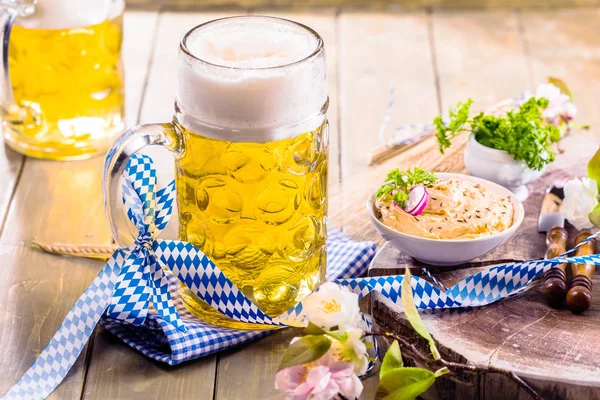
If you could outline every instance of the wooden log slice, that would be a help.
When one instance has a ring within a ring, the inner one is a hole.
[[[448,360],[493,366],[511,371],[524,379],[547,399],[600,399],[600,277],[597,273],[594,277],[593,303],[590,309],[582,315],[574,315],[564,305],[559,309],[553,309],[546,305],[537,288],[541,280],[534,281],[531,288],[518,297],[503,300],[487,306],[469,309],[430,311],[421,312],[424,324],[438,343],[442,356]],[[480,375],[446,376],[438,379],[434,387],[427,392],[425,398],[450,399],[524,399],[529,397],[518,385],[503,375],[489,373]],[[375,329],[399,334],[411,338],[426,352],[427,346],[408,325],[400,306],[392,303],[378,294],[373,294],[371,303],[374,319]],[[371,275],[382,275],[402,273],[405,267],[397,264],[399,252],[390,245],[385,243],[372,262]],[[477,267],[437,273],[436,277],[447,287],[487,267]],[[380,343],[384,348],[390,343]]]

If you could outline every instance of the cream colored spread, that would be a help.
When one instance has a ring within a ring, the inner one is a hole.
[[[430,197],[427,205],[422,214],[417,216],[412,216],[394,205],[390,198],[377,199],[375,206],[380,215],[380,219],[384,224],[397,231],[414,236],[435,239],[467,239],[490,235],[501,232],[509,228],[513,222],[514,208],[510,199],[488,191],[484,185],[469,181],[452,179],[439,181],[433,188],[427,188]]]

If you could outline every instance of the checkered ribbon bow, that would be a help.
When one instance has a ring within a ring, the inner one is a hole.
[[[46,348],[17,384],[2,399],[44,399],[57,387],[72,367],[99,321],[104,327],[147,356],[172,365],[203,356],[265,336],[269,331],[242,331],[213,326],[194,317],[184,306],[178,290],[179,281],[185,283],[197,296],[225,316],[240,322],[271,325],[275,328],[297,324],[302,318],[302,303],[297,305],[280,317],[272,318],[262,312],[196,247],[183,241],[158,239],[158,235],[166,226],[172,212],[175,193],[174,182],[158,191],[156,173],[149,157],[136,155],[127,164],[123,188],[123,198],[129,219],[140,232],[133,246],[116,251],[96,278],[77,301]],[[600,255],[568,257],[572,250],[554,259],[527,261],[496,266],[469,277],[450,288],[445,288],[429,273],[429,279],[413,276],[410,283],[416,306],[422,309],[436,309],[481,306],[522,293],[536,276],[561,263],[583,263],[600,265]],[[393,302],[399,302],[404,276],[391,276],[360,278],[374,254],[374,244],[357,242],[344,237],[339,231],[330,230],[327,246],[328,268],[326,277],[363,296],[375,290]]]
[[[1,399],[42,399],[47,397],[62,381],[74,364],[98,323],[149,357],[173,365],[232,347],[265,336],[269,331],[243,331],[214,326],[197,319],[184,307],[178,288],[181,280],[199,297],[223,315],[241,322],[270,325],[276,328],[296,324],[301,318],[301,303],[278,318],[271,318],[250,301],[219,269],[216,265],[195,246],[183,241],[158,239],[158,235],[167,225],[172,214],[175,195],[175,182],[157,191],[157,178],[152,159],[144,155],[134,155],[127,164],[122,185],[123,199],[129,219],[139,232],[132,246],[116,250],[99,274],[74,305],[48,345],[21,379]],[[354,242],[337,231],[330,229],[327,247],[328,261],[328,279],[357,276],[363,273],[375,253],[375,245],[369,242]]]

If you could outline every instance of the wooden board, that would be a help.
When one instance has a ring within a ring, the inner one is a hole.
[[[293,0],[205,0],[201,2],[194,0],[128,0],[128,7],[137,8],[148,8],[155,9],[162,8],[187,10],[237,8],[280,8],[305,9],[319,7],[342,7],[380,10],[389,8],[396,9],[420,9],[432,7],[444,9],[483,9],[498,8],[502,9],[511,8],[552,8],[575,7],[591,7],[600,5],[599,0],[458,0],[307,0],[303,1]]]
[[[600,333],[600,274],[595,274],[593,294],[594,300],[591,308],[583,315],[575,315],[566,309],[555,310],[547,306],[537,289],[538,281],[523,295],[513,299],[506,299],[488,306],[470,309],[420,313],[425,326],[439,344],[442,354],[446,359],[492,366],[512,371],[526,380],[549,399],[571,399],[575,398],[600,399],[600,351],[596,339]],[[466,398],[497,399],[514,398],[527,398],[512,381],[497,373],[478,376],[471,376],[466,379],[445,378],[436,383],[437,393],[433,390],[429,394],[434,398],[455,399]],[[415,336],[404,317],[401,307],[380,296],[373,296],[374,320],[378,330],[388,331],[410,337]],[[485,268],[471,268],[436,274],[436,278],[448,287]],[[393,248],[387,243],[379,252],[372,264],[387,266],[386,273],[398,273],[398,264],[390,263]]]

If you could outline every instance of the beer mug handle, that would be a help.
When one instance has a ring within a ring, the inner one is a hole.
[[[147,146],[163,146],[175,154],[179,154],[181,147],[181,140],[173,124],[169,123],[163,124],[148,124],[139,126],[127,131],[117,138],[105,159],[103,177],[103,198],[105,210],[113,238],[120,247],[126,247],[132,244],[137,236],[137,232],[131,232],[135,228],[128,221],[125,214],[122,210],[122,201],[118,195],[119,191],[120,181],[129,158],[134,154]]]
[[[2,63],[2,70],[0,73],[0,106],[4,115],[8,115],[14,109],[15,103],[12,85],[10,80],[9,65],[9,42],[10,36],[16,17],[21,16],[27,16],[32,14],[35,10],[35,4],[38,0],[0,0],[0,36],[2,40],[2,44],[0,47],[0,59]]]

